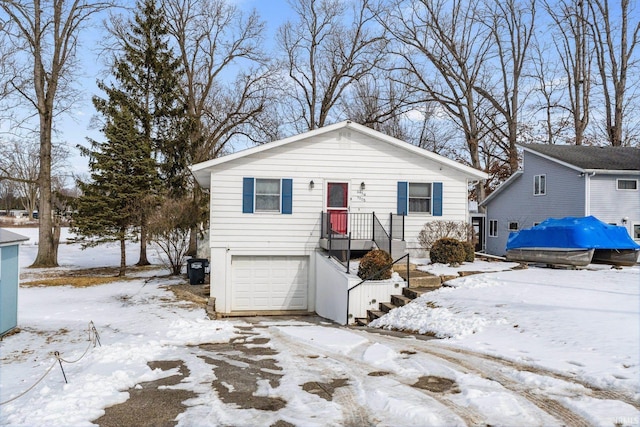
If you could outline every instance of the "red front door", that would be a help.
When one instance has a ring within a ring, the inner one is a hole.
[[[347,234],[348,222],[348,183],[337,183],[329,182],[327,185],[327,211],[329,215],[331,227],[332,231],[341,234]]]

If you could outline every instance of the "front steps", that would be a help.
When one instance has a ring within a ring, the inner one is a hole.
[[[402,295],[390,295],[391,302],[383,302],[379,303],[379,310],[367,310],[367,318],[355,318],[355,325],[360,326],[367,326],[368,323],[384,315],[393,309],[407,304],[425,293],[438,289],[447,281],[460,277],[481,273],[478,271],[462,271],[457,275],[447,275],[437,276],[427,272],[417,270],[415,265],[409,264],[409,286],[402,289]],[[407,282],[407,269],[406,265],[395,265],[394,270]]]
[[[384,315],[395,308],[406,305],[423,294],[432,291],[437,288],[432,287],[420,288],[402,288],[402,295],[391,295],[391,302],[383,302],[379,303],[379,310],[367,310],[367,318],[355,318],[355,325],[360,326],[367,326],[368,323]]]

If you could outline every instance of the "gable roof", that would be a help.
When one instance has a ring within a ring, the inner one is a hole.
[[[585,173],[616,174],[631,173],[635,174],[640,172],[640,149],[632,147],[618,147],[608,146],[604,147],[594,146],[536,144],[521,144],[520,147],[529,152],[575,170]],[[495,197],[508,187],[518,178],[522,175],[522,171],[517,171],[506,180],[478,205],[484,206]]]
[[[571,166],[585,172],[590,171],[640,171],[640,149],[631,147],[619,147],[607,146],[603,147],[593,146],[561,145],[535,144],[520,145],[524,150],[538,154],[551,160]]]
[[[489,176],[482,171],[478,170],[411,144],[392,137],[362,125],[347,120],[342,122],[327,126],[283,139],[243,150],[235,153],[196,164],[191,166],[192,172],[202,187],[209,187],[209,178],[210,168],[214,167],[221,164],[231,162],[237,159],[259,153],[296,142],[342,129],[347,129],[355,131],[391,145],[423,157],[440,163],[462,172],[475,179],[485,179]]]
[[[0,245],[6,245],[16,243],[23,241],[29,240],[29,238],[25,236],[0,228]]]
[[[512,174],[509,178],[500,184],[492,193],[479,203],[479,206],[484,206],[491,200],[500,193],[506,188],[514,181],[522,176],[523,171],[519,170]]]

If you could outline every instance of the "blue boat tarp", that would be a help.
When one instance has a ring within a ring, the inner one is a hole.
[[[640,245],[633,241],[625,227],[607,224],[592,216],[586,217],[567,217],[559,219],[550,218],[533,227],[510,233],[507,243],[506,250],[531,248],[593,249],[640,250]]]

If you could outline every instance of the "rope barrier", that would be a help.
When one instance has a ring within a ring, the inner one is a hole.
[[[96,347],[96,343],[101,346],[99,335],[92,320],[90,321],[88,326],[89,340],[89,344],[82,355],[77,359],[73,361],[68,361],[62,358],[57,350],[53,353],[56,359],[41,377],[32,385],[24,391],[16,396],[6,401],[0,402],[0,406],[7,404],[18,399],[26,394],[34,388],[49,374],[56,364],[59,364],[62,371],[65,383],[68,383],[67,378],[62,363],[63,362],[71,364],[79,362],[83,358],[85,357],[91,347]]]

